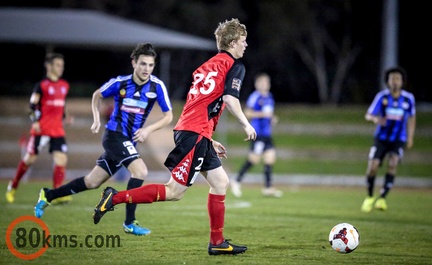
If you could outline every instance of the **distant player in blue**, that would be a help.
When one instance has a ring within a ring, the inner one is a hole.
[[[276,160],[276,152],[273,144],[272,135],[272,125],[277,122],[277,118],[274,114],[275,103],[272,95],[270,91],[271,83],[270,76],[265,73],[260,73],[255,78],[255,90],[249,97],[247,101],[247,105],[245,110],[245,114],[250,120],[251,125],[254,127],[257,133],[257,137],[255,141],[251,142],[250,149],[247,159],[241,168],[236,179],[230,181],[232,194],[237,197],[241,197],[242,194],[240,184],[246,172],[254,165],[260,162],[260,159],[263,158],[264,166],[264,187],[262,191],[264,196],[282,197],[282,192],[274,188],[272,184],[272,168]]]
[[[81,192],[86,190],[95,189],[105,182],[123,166],[132,174],[127,185],[127,189],[133,189],[141,186],[148,173],[147,167],[136,150],[136,144],[144,142],[151,133],[164,127],[172,121],[172,109],[167,90],[163,82],[152,74],[155,66],[156,54],[152,44],[137,44],[131,55],[133,70],[133,74],[125,76],[119,76],[110,80],[93,93],[92,108],[94,122],[91,127],[91,131],[95,134],[99,132],[101,125],[99,106],[102,98],[114,97],[114,107],[104,133],[102,143],[105,151],[96,162],[96,165],[88,175],[76,179],[56,189],[41,188],[39,198],[34,210],[36,217],[40,218],[44,213],[45,209],[53,199]],[[135,219],[136,204],[126,204],[126,217],[123,228],[126,233],[137,235],[145,235],[151,233],[148,229],[141,227]],[[163,115],[154,123],[144,126],[148,116],[156,102],[162,110]]]
[[[389,69],[385,73],[385,82],[389,88],[379,92],[368,109],[364,119],[371,121],[377,125],[374,137],[374,144],[371,148],[369,154],[369,159],[366,176],[368,195],[364,201],[361,208],[362,212],[370,212],[374,208],[385,211],[388,207],[385,199],[387,194],[393,186],[398,164],[402,158],[405,148],[412,148],[414,141],[414,135],[416,120],[415,99],[413,95],[403,89],[407,81],[407,76],[404,69],[398,67]],[[384,158],[388,153],[388,165],[383,187],[382,187],[379,198],[376,199],[373,195],[375,180],[377,172]]]

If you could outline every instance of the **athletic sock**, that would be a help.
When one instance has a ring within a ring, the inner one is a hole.
[[[85,186],[84,177],[80,177],[78,178],[73,180],[66,184],[59,187],[55,189],[48,190],[45,195],[48,202],[50,202],[54,199],[65,196],[70,195],[84,191],[89,189]]]
[[[272,166],[270,165],[265,165],[264,168],[265,185],[266,188],[268,188],[272,186],[272,178],[271,180],[272,172]]]
[[[210,243],[213,245],[218,245],[222,243],[224,239],[223,234],[224,223],[225,209],[225,195],[217,195],[209,193],[208,198],[208,212],[210,224]]]
[[[25,164],[23,160],[21,160],[17,167],[16,173],[13,179],[12,184],[12,188],[14,188],[14,189],[18,188],[19,183],[24,174],[26,173],[29,167],[29,166]]]
[[[366,180],[368,196],[371,197],[373,196],[374,185],[375,183],[376,176],[367,176]]]
[[[54,189],[59,187],[62,185],[65,178],[65,168],[64,166],[60,166],[56,165],[55,167],[54,165],[53,176],[53,185]]]
[[[243,164],[243,165],[239,172],[239,173],[236,180],[240,183],[243,178],[245,173],[251,168],[253,164],[248,160]]]
[[[120,191],[112,197],[113,206],[120,203],[151,203],[159,201],[165,201],[166,197],[165,184],[148,184],[143,186],[136,188],[130,190]]]
[[[137,205],[138,204],[132,203],[130,204],[126,204],[126,218],[124,223],[127,225],[131,224],[135,219],[135,213]],[[128,182],[127,186],[127,190],[130,190],[136,188],[141,187],[144,181],[144,180],[136,178],[133,178],[131,177]]]
[[[391,174],[387,173],[385,176],[384,184],[380,192],[380,197],[385,198],[387,195],[389,191],[390,191],[394,184],[394,180],[395,176]]]

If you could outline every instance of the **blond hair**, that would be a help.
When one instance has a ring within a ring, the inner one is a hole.
[[[237,19],[234,18],[230,20],[226,20],[225,22],[220,22],[214,34],[215,34],[217,46],[218,50],[228,50],[232,41],[236,41],[242,36],[247,36],[246,26],[245,25],[240,23],[241,22]]]

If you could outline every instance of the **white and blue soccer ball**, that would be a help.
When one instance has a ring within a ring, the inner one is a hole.
[[[338,252],[346,254],[351,252],[355,250],[358,246],[360,242],[360,236],[357,228],[352,225],[348,223],[339,223],[332,228],[329,235],[329,242],[333,249]]]

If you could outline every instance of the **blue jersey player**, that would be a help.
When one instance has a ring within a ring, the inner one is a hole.
[[[277,118],[274,114],[274,110],[275,104],[274,99],[270,91],[271,83],[270,76],[265,73],[261,73],[255,76],[255,90],[248,98],[246,106],[245,114],[250,120],[251,125],[255,128],[257,135],[256,140],[250,143],[250,150],[247,159],[242,166],[236,178],[230,181],[231,189],[234,196],[241,197],[242,194],[240,184],[246,172],[254,165],[260,162],[262,157],[264,164],[264,187],[261,192],[265,196],[279,197],[282,196],[282,192],[274,188],[272,184],[272,168],[276,160],[276,152],[273,144],[272,135],[272,125],[277,122]]]
[[[388,207],[385,199],[387,194],[393,186],[398,164],[403,156],[405,147],[410,149],[413,145],[416,118],[415,101],[414,95],[403,89],[406,84],[407,76],[404,69],[398,67],[389,69],[385,73],[385,79],[388,89],[382,90],[376,95],[365,116],[366,121],[372,121],[376,126],[374,137],[374,143],[369,152],[369,159],[366,176],[367,184],[367,191],[368,195],[361,206],[361,211],[366,212],[370,212],[374,208],[385,211]],[[373,192],[377,171],[386,155],[388,155],[388,165],[386,174],[384,180],[384,184],[381,190],[379,198],[374,198]]]
[[[136,150],[136,144],[144,142],[151,133],[164,127],[172,121],[172,109],[166,88],[163,82],[152,74],[157,54],[151,44],[137,44],[131,55],[133,70],[133,74],[125,76],[119,76],[110,80],[93,93],[92,108],[94,122],[91,127],[91,131],[95,134],[99,132],[101,125],[99,107],[102,99],[110,97],[114,98],[114,107],[103,136],[103,143],[104,152],[97,161],[96,165],[88,175],[76,179],[56,189],[41,188],[38,202],[34,209],[36,217],[40,218],[43,214],[45,209],[53,199],[97,188],[119,170],[123,165],[132,174],[128,182],[127,189],[133,189],[141,186],[148,173],[147,167]],[[123,224],[123,228],[126,233],[137,235],[145,235],[151,232],[148,229],[141,227],[135,219],[136,204],[126,204],[126,218]],[[162,117],[152,124],[144,126],[148,116],[156,102],[162,110]]]

